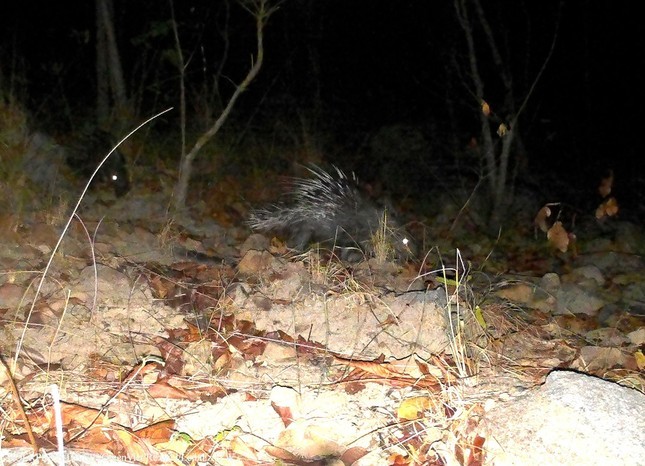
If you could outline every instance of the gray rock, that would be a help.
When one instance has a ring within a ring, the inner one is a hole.
[[[558,466],[579,465],[592,466],[621,465],[640,466],[645,465],[645,395],[639,392],[602,379],[583,374],[567,371],[555,371],[548,376],[544,385],[513,401],[495,406],[487,413],[485,423],[487,431],[485,448],[487,452],[488,464],[499,466],[522,465]]]
[[[44,191],[49,193],[64,189],[66,185],[65,181],[68,170],[66,163],[66,154],[63,148],[57,144],[55,140],[43,133],[36,132],[30,136],[22,162],[22,168],[27,177]]]
[[[578,285],[566,282],[556,294],[557,302],[556,308],[553,314],[584,314],[593,316],[597,314],[601,308],[605,305],[605,302],[597,297],[594,293],[589,291]]]

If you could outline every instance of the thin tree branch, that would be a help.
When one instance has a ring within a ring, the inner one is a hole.
[[[246,90],[258,74],[264,61],[264,28],[270,16],[279,8],[280,2],[271,7],[268,7],[269,0],[252,0],[247,2],[240,1],[240,5],[255,17],[256,23],[257,55],[246,76],[237,87],[220,115],[212,126],[198,138],[194,145],[182,161],[174,205],[175,209],[180,209],[184,207],[194,159],[205,144],[216,135],[227,119],[240,95]]]

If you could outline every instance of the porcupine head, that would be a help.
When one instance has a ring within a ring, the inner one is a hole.
[[[253,211],[248,223],[252,230],[275,233],[285,237],[289,247],[302,252],[313,244],[317,243],[326,248],[334,250],[343,260],[356,261],[368,255],[383,259],[392,258],[403,261],[415,256],[414,246],[403,228],[397,224],[392,210],[377,205],[361,193],[355,175],[350,178],[336,166],[331,173],[313,165],[307,168],[313,176],[309,178],[296,178],[292,180],[293,186],[287,201],[266,208]]]

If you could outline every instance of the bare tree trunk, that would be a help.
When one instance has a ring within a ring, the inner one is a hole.
[[[107,58],[107,37],[103,30],[103,26],[105,23],[101,17],[102,9],[99,4],[104,0],[96,0],[95,4],[96,34],[96,82],[97,86],[96,93],[96,120],[101,127],[109,121],[110,110],[109,83],[109,74]]]
[[[488,214],[488,228],[493,234],[499,230],[511,201],[513,179],[509,179],[509,173],[513,166],[512,155],[517,146],[522,146],[518,129],[518,120],[527,103],[553,52],[557,35],[557,25],[550,51],[538,74],[523,100],[519,110],[515,107],[516,97],[516,90],[507,60],[500,51],[491,26],[479,0],[454,0],[458,21],[464,32],[467,46],[468,64],[475,98],[481,107],[479,114],[481,130],[481,153],[485,170],[483,175],[487,180],[490,208]],[[481,76],[478,60],[482,53],[476,49],[474,34],[475,24],[483,31],[486,45],[504,90],[503,119],[497,117],[493,128],[489,107],[485,97],[484,82]],[[476,21],[470,17],[471,10],[475,13]],[[500,139],[494,137],[495,132]]]
[[[185,64],[175,17],[174,6],[173,0],[170,0],[170,5],[172,21],[173,33],[175,41],[179,67],[180,107],[180,125],[181,147],[181,160],[184,160],[186,152],[186,103],[185,80]]]
[[[97,50],[97,115],[99,124],[105,124],[110,119],[110,102],[112,102],[119,117],[130,116],[131,114],[128,102],[125,81],[114,28],[114,13],[113,0],[95,0],[96,14],[97,40],[96,44]]]
[[[246,76],[236,88],[221,114],[212,126],[198,138],[191,150],[183,157],[180,166],[179,178],[175,192],[173,207],[175,211],[182,210],[185,206],[188,187],[192,173],[192,164],[202,147],[216,135],[230,114],[241,93],[245,91],[258,74],[262,66],[264,57],[264,49],[263,38],[264,28],[271,14],[277,10],[278,6],[269,6],[270,0],[253,0],[239,3],[255,17],[256,23],[257,56]]]

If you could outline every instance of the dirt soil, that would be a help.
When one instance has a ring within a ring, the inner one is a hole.
[[[576,314],[555,317],[548,311],[549,297],[532,294],[536,283],[510,276],[482,277],[436,263],[395,264],[370,261],[346,264],[315,251],[290,258],[284,246],[239,227],[223,227],[210,219],[167,219],[163,197],[149,194],[107,202],[89,197],[54,251],[68,217],[41,213],[1,218],[0,349],[5,366],[0,375],[3,415],[1,452],[20,464],[43,464],[55,457],[57,426],[62,426],[66,453],[77,464],[281,464],[405,465],[410,464],[486,464],[486,437],[479,425],[489,403],[511,398],[541,383],[554,366],[601,373],[606,378],[630,378],[643,388],[636,351],[619,351],[609,365],[599,363],[595,348],[624,345],[627,332],[642,328],[642,316],[623,314],[630,326],[599,334],[590,343],[591,317]],[[14,400],[16,392],[22,397],[24,414]],[[60,409],[52,389],[55,385],[60,397]]]

